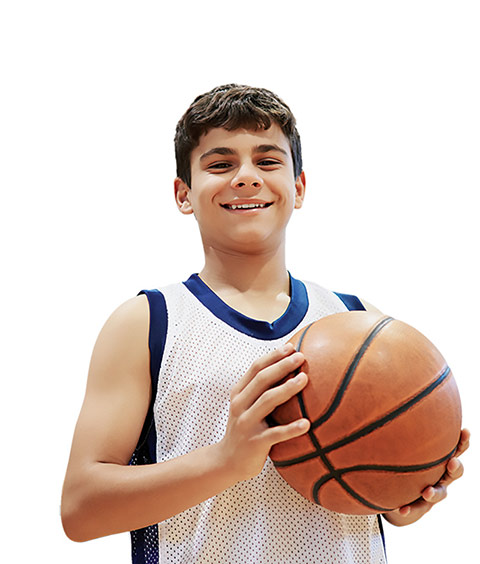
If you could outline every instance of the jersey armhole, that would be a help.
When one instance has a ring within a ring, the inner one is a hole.
[[[138,295],[146,295],[149,305],[150,314],[149,333],[150,369],[151,385],[151,399],[144,425],[136,448],[133,456],[131,464],[146,464],[156,462],[156,434],[155,430],[153,409],[157,393],[159,374],[165,346],[168,326],[168,318],[165,297],[159,290],[142,290]]]
[[[156,448],[157,437],[154,418],[154,405],[157,393],[160,368],[164,352],[168,325],[168,318],[165,297],[159,290],[143,290],[138,295],[146,295],[149,304],[150,314],[149,335],[150,369],[152,393],[150,404],[142,431],[136,448],[131,458],[130,465],[143,465],[157,463]],[[154,524],[141,529],[130,531],[132,564],[159,563],[159,554],[158,525]]]

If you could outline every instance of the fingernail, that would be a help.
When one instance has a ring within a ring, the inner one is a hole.
[[[305,360],[303,353],[299,352],[295,352],[293,356],[294,356],[294,362],[302,366]]]
[[[457,471],[460,466],[460,462],[456,459],[455,458],[450,460],[448,466],[449,466],[448,470],[450,471],[448,472],[453,472]]]
[[[434,496],[434,488],[432,487],[428,487],[423,493],[423,498],[427,501],[431,500]]]
[[[293,379],[294,383],[298,385],[300,385],[304,383],[305,382],[306,374],[303,372],[299,372]]]
[[[297,427],[301,430],[305,430],[305,431],[309,428],[310,424],[310,422],[306,419],[302,419],[297,422]]]

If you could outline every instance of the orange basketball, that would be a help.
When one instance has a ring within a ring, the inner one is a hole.
[[[301,417],[307,417],[311,423],[310,431],[302,436],[276,445],[271,449],[270,456],[279,472],[289,484],[306,498],[330,510],[352,514],[369,514],[386,512],[410,503],[420,497],[422,490],[438,481],[445,471],[446,464],[455,452],[461,429],[461,404],[455,380],[444,358],[429,340],[411,326],[380,314],[363,311],[353,311],[328,316],[310,325],[295,335],[290,341],[305,355],[306,360],[301,369],[309,375],[309,382],[303,391],[272,413],[273,424],[285,424]]]

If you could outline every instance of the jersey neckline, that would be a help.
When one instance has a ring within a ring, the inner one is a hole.
[[[281,317],[271,323],[251,318],[239,312],[228,305],[205,284],[198,274],[193,274],[183,283],[194,296],[214,315],[235,329],[249,336],[262,340],[271,340],[281,338],[294,330],[306,315],[308,308],[308,295],[305,285],[300,281],[292,277],[289,272],[291,297],[289,305]]]

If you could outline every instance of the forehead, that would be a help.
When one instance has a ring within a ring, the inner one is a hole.
[[[291,154],[291,148],[288,140],[278,124],[273,123],[268,129],[251,130],[242,128],[229,131],[223,128],[214,128],[201,136],[198,145],[192,152],[191,156],[192,162],[199,159],[205,153],[215,148],[222,147],[230,148],[236,152],[254,151],[256,147],[268,145],[276,145],[282,149],[289,155]]]

